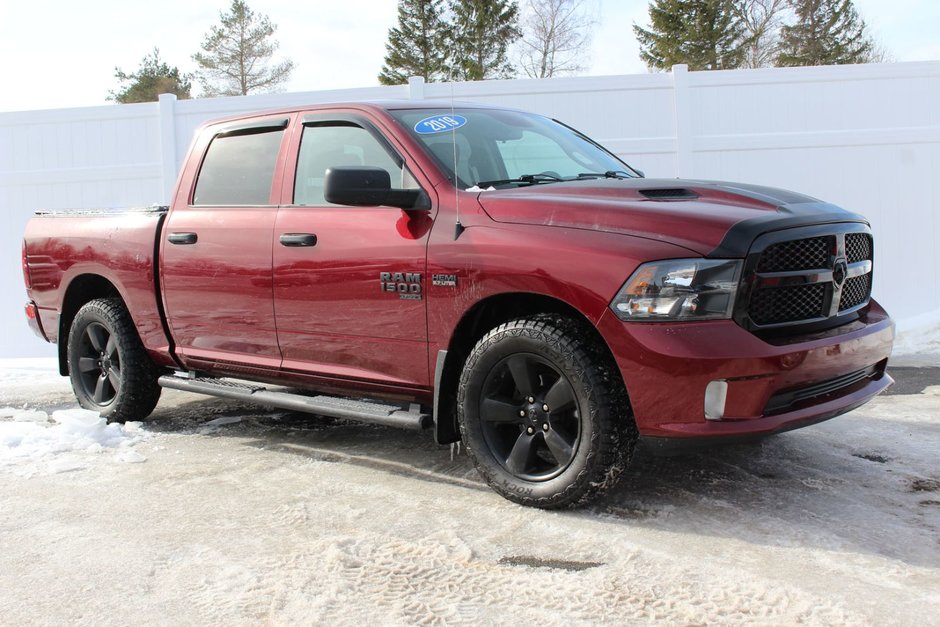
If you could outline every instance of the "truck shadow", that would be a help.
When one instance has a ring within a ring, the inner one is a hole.
[[[612,533],[628,538],[631,528],[641,527],[683,534],[710,535],[775,547],[807,547],[875,555],[917,566],[936,567],[940,560],[940,474],[924,477],[889,450],[872,451],[854,448],[835,422],[751,443],[710,449],[692,455],[662,458],[639,449],[620,483],[596,504],[561,515],[596,520],[612,525]],[[179,393],[176,403],[162,403],[146,428],[151,431],[242,438],[244,445],[333,463],[353,464],[380,472],[477,491],[489,491],[466,454],[436,445],[430,432],[417,433],[286,412],[270,411],[246,404]],[[879,418],[878,425],[887,432],[902,428],[898,423]],[[491,493],[495,507],[504,504],[498,494]]]

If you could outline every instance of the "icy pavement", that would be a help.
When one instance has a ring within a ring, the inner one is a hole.
[[[75,409],[67,381],[54,375],[54,363],[0,363],[0,422],[0,622],[7,624],[256,624],[260,623],[411,624],[845,624],[940,625],[940,370],[921,370],[917,382],[830,422],[762,441],[679,458],[640,457],[620,486],[604,502],[580,512],[545,512],[512,505],[482,485],[467,457],[434,445],[429,434],[405,432],[262,410],[238,403],[166,391],[153,421],[139,429],[106,425]],[[33,433],[31,454],[16,458],[11,432],[23,428]],[[129,465],[118,458],[123,450],[145,459]],[[51,472],[62,459],[76,465],[71,472]]]

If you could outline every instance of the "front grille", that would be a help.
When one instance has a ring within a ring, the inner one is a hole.
[[[861,233],[851,233],[846,235],[845,242],[847,264],[855,263],[860,261],[872,259],[872,241],[871,236]]]
[[[751,299],[750,314],[752,320],[761,325],[776,324],[823,317],[825,315],[823,311],[825,292],[824,286],[820,284],[764,289],[757,291]]]
[[[869,296],[871,289],[871,273],[848,279],[843,287],[839,305],[839,311],[844,311],[862,304]]]
[[[834,237],[817,237],[788,241],[773,245],[767,248],[762,255],[757,270],[759,272],[778,272],[825,268],[829,259],[834,242]]]
[[[867,303],[871,294],[873,248],[871,235],[860,226],[849,227],[851,232],[839,232],[836,226],[811,228],[791,231],[796,237],[781,240],[782,232],[769,234],[758,239],[749,258],[744,279],[746,298],[735,318],[747,328],[758,329],[782,327],[797,327],[811,323],[822,323],[827,319],[849,313]]]

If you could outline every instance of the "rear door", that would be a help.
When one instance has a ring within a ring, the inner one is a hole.
[[[289,117],[283,116],[224,126],[193,151],[193,155],[205,154],[198,171],[186,174],[164,230],[161,257],[162,284],[166,313],[179,356],[187,367],[250,373],[253,369],[276,370],[280,364],[273,305],[272,268],[273,231],[277,213],[275,189],[280,177],[279,161]]]
[[[299,155],[285,170],[282,195],[285,203],[279,210],[274,230],[274,288],[275,316],[284,370],[342,379],[364,379],[376,384],[429,386],[426,305],[424,293],[429,282],[426,272],[426,248],[434,211],[407,211],[389,207],[354,207],[331,205],[322,196],[326,169],[341,165],[378,166],[390,172],[393,187],[414,189],[419,186],[400,153],[363,114],[338,112],[307,115],[294,134],[292,154]]]

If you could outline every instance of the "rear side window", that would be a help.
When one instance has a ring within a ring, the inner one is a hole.
[[[254,129],[250,131],[216,136],[209,146],[196,183],[193,205],[264,205],[269,204],[274,171],[283,133],[283,128],[271,129]]]

